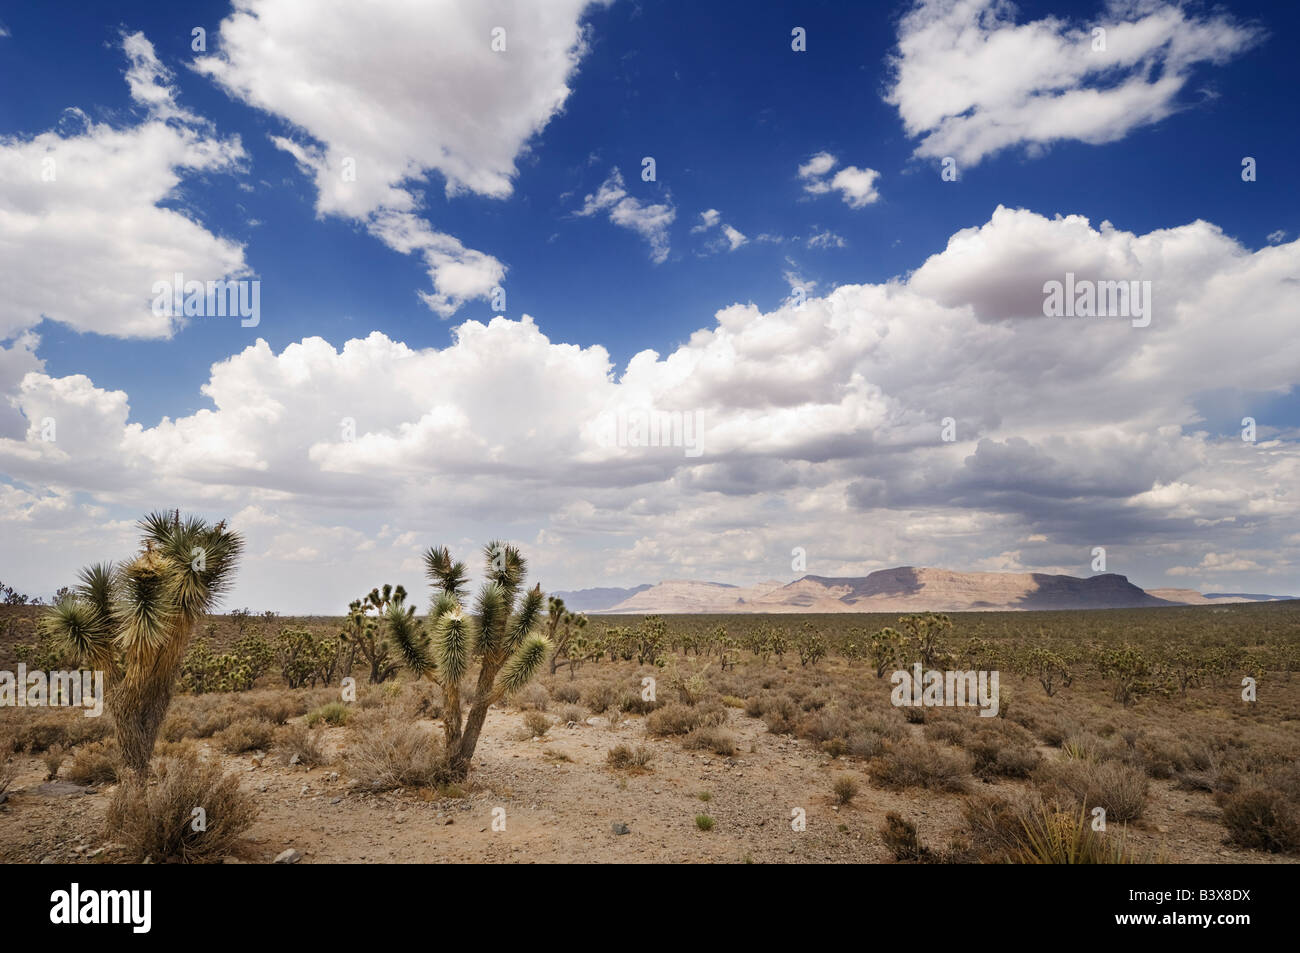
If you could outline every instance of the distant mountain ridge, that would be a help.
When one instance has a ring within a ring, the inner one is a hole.
[[[714,582],[673,580],[627,588],[598,588],[557,593],[571,610],[593,613],[792,613],[1114,609],[1261,601],[1292,598],[1243,594],[1203,594],[1191,589],[1141,589],[1122,575],[1109,573],[1086,577],[1038,573],[959,572],[934,568],[905,566],[876,571],[861,577],[804,576],[787,584],[774,580],[747,587]]]

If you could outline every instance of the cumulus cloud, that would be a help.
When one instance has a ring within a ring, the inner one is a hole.
[[[120,38],[128,63],[126,76],[132,98],[146,113],[139,123],[119,126],[95,122],[79,109],[68,109],[57,129],[31,136],[0,136],[0,281],[6,292],[0,299],[0,341],[11,337],[49,317],[82,332],[141,338],[170,336],[183,319],[152,313],[153,284],[181,272],[190,280],[208,281],[248,274],[241,245],[211,233],[190,216],[159,204],[175,196],[184,176],[199,172],[236,172],[245,156],[238,137],[218,138],[208,123],[177,105],[176,90],[148,40],[138,32]]]
[[[721,234],[716,238],[710,241],[707,246],[710,251],[734,251],[748,243],[749,239],[746,235],[731,225],[721,221],[721,213],[715,209],[710,209],[700,213],[700,223],[691,229],[691,233],[706,233],[717,227]]]
[[[1223,14],[1198,18],[1181,4],[1149,0],[1111,0],[1096,20],[1072,23],[1054,16],[1018,24],[1014,5],[1003,0],[918,0],[900,22],[897,50],[892,59],[893,82],[884,99],[898,109],[908,135],[919,140],[915,154],[925,157],[953,157],[968,167],[1003,149],[1020,145],[1038,149],[1061,139],[1100,144],[1120,140],[1134,129],[1160,121],[1179,108],[1179,97],[1199,64],[1222,64],[1259,42],[1262,33]]]
[[[443,541],[468,549],[486,533],[512,537],[529,548],[544,585],[555,588],[695,575],[741,581],[788,575],[790,547],[807,547],[810,571],[834,576],[901,564],[1087,572],[1093,546],[1106,545],[1111,568],[1153,586],[1196,568],[1241,585],[1300,572],[1290,539],[1300,538],[1300,505],[1288,491],[1300,478],[1300,455],[1293,437],[1248,444],[1206,432],[1197,408],[1208,387],[1238,393],[1246,402],[1288,392],[1300,359],[1292,305],[1300,242],[1251,251],[1205,221],[1139,235],[1082,219],[998,208],[984,225],[961,231],[907,277],[875,285],[848,285],[765,312],[753,304],[734,304],[665,355],[645,350],[617,369],[604,349],[552,342],[531,318],[462,323],[449,346],[416,348],[377,332],[340,346],[312,337],[277,351],[262,340],[214,366],[201,390],[213,407],[148,427],[130,421],[129,397],[80,376],[55,377],[19,352],[15,403],[30,426],[0,440],[0,469],[11,478],[8,520],[24,522],[35,566],[82,545],[63,528],[86,504],[104,508],[98,523],[110,528],[138,509],[173,500],[248,520],[252,556],[239,601],[272,603],[271,576],[323,610],[361,568],[397,580],[418,578],[418,546]],[[1158,308],[1145,329],[1117,319],[1050,319],[1031,313],[1046,274],[1067,266],[1152,281]],[[667,422],[700,421],[699,456],[689,456],[669,425],[659,441],[621,439],[619,427],[654,412]],[[42,441],[38,421],[57,420],[58,441]],[[956,440],[940,436],[951,416]]]
[[[875,185],[881,173],[873,169],[848,166],[842,168],[828,179],[829,172],[838,164],[838,159],[829,153],[822,151],[798,167],[798,176],[802,181],[805,192],[816,195],[839,192],[844,202],[852,208],[857,209],[876,202],[880,197]]]
[[[502,200],[512,193],[517,159],[567,101],[572,77],[587,47],[580,19],[586,9],[606,0],[558,0],[536,5],[487,0],[470,4],[441,0],[411,5],[401,0],[375,0],[362,6],[337,0],[307,4],[296,0],[237,0],[234,12],[221,22],[219,52],[198,59],[194,65],[237,98],[287,121],[287,132],[271,140],[294,157],[316,185],[318,216],[338,215],[364,222],[371,233],[403,253],[417,252],[424,258],[435,290],[423,300],[443,317],[452,313],[466,300],[487,295],[506,270],[492,255],[470,249],[417,216],[425,202],[420,187],[434,175],[441,176],[447,197],[466,192]],[[503,29],[504,49],[493,49],[494,29]]]
[[[620,171],[616,166],[596,192],[585,196],[583,207],[573,214],[584,218],[604,211],[612,223],[636,232],[650,245],[652,260],[658,264],[666,260],[670,251],[669,227],[676,217],[676,210],[671,203],[647,203],[629,194]]]

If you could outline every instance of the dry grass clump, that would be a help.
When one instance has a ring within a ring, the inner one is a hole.
[[[122,775],[122,768],[120,754],[115,740],[111,738],[81,746],[74,751],[72,761],[64,771],[64,775],[68,780],[78,784],[87,785],[111,784],[117,782]]]
[[[725,724],[727,717],[727,709],[715,700],[690,706],[679,703],[671,703],[651,712],[646,720],[646,731],[655,736],[682,735],[688,734],[699,728],[712,727]]]
[[[521,740],[544,736],[551,727],[551,720],[539,709],[526,712],[524,719],[524,730],[521,736]]]
[[[692,730],[686,736],[683,742],[683,747],[694,750],[708,750],[720,756],[731,757],[737,752],[734,734],[724,728],[717,726],[702,726]]]
[[[612,768],[625,770],[630,769],[647,769],[654,759],[654,752],[642,746],[632,747],[626,744],[619,744],[607,752],[606,761]]]
[[[1068,759],[1044,764],[1037,774],[1045,790],[1060,800],[1081,807],[1090,813],[1094,807],[1105,808],[1107,821],[1127,822],[1137,820],[1144,814],[1148,797],[1148,781],[1146,773],[1139,767],[1116,761],[1098,762],[1074,759]]]
[[[258,812],[254,799],[240,790],[238,774],[225,774],[218,763],[204,762],[192,752],[176,757],[165,757],[155,762],[156,783],[145,785],[134,782],[118,785],[106,812],[106,835],[125,845],[132,861],[197,863],[214,862],[229,854],[242,834],[252,825]]]
[[[891,810],[886,816],[885,822],[880,829],[880,835],[885,845],[897,861],[907,863],[923,862],[930,858],[930,849],[922,845],[916,825]]]
[[[384,718],[367,718],[359,720],[346,753],[346,762],[350,773],[372,790],[387,790],[403,787],[422,787],[435,786],[446,781],[446,760],[442,744],[436,734],[425,728]]]
[[[551,700],[551,695],[545,686],[538,682],[531,682],[511,697],[512,703],[521,710],[532,710],[540,712],[547,710]]]
[[[972,839],[970,862],[1040,864],[1130,864],[1151,862],[1152,858],[1141,857],[1128,848],[1123,834],[1107,834],[1093,830],[1090,817],[1086,811],[1065,810],[1035,795],[1023,795],[1013,799],[978,797],[968,800],[962,812]]]
[[[325,725],[337,727],[347,724],[352,714],[351,710],[345,703],[334,701],[315,708],[307,713],[305,722],[308,727],[315,727],[319,725]]]
[[[1267,775],[1248,777],[1234,792],[1217,794],[1216,799],[1222,810],[1222,822],[1228,830],[1230,842],[1246,848],[1274,853],[1300,854],[1300,767],[1293,765]]]
[[[902,741],[890,745],[868,765],[868,772],[873,783],[885,788],[902,789],[910,787],[921,787],[935,791],[958,792],[965,791],[972,768],[971,758],[959,752],[943,749],[915,741]]]
[[[221,750],[229,754],[241,754],[252,751],[269,749],[275,737],[275,726],[271,721],[253,717],[246,717],[238,720],[221,732],[218,741]]]
[[[841,774],[834,779],[832,789],[836,803],[843,807],[850,804],[859,791],[859,783],[853,775],[847,774]]]
[[[572,682],[567,682],[553,686],[550,690],[550,694],[553,699],[559,702],[570,704],[578,703],[582,697],[582,692],[580,688]]]
[[[67,752],[60,743],[47,748],[40,758],[45,763],[47,770],[46,781],[52,781],[57,778],[61,765],[67,756]]]
[[[86,717],[83,710],[67,708],[33,708],[5,714],[11,721],[3,743],[6,750],[0,751],[0,755],[12,752],[24,752],[40,754],[57,746],[66,750],[85,743],[101,740],[111,732],[112,722],[106,714],[100,717]]]
[[[297,763],[312,767],[329,763],[329,757],[324,749],[321,729],[310,729],[305,724],[297,723],[284,726],[277,732],[274,743],[274,749],[286,764],[291,763],[297,755]]]
[[[598,683],[583,691],[582,700],[593,714],[599,715],[604,713],[617,703],[619,696],[618,692],[614,685],[607,683]]]

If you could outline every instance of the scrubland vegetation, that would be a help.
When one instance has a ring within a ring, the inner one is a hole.
[[[159,719],[148,782],[133,781],[116,707],[100,719],[61,709],[0,709],[0,842],[3,860],[40,860],[20,831],[46,777],[103,790],[104,796],[57,802],[61,810],[87,812],[104,826],[105,860],[208,861],[236,855],[257,825],[266,778],[293,771],[361,813],[394,797],[439,820],[482,799],[524,798],[541,815],[550,788],[525,770],[571,772],[607,793],[565,807],[569,825],[623,804],[635,835],[635,815],[669,787],[691,795],[663,824],[665,850],[732,851],[723,859],[780,859],[797,850],[788,810],[761,800],[767,770],[786,769],[802,789],[772,793],[802,807],[826,857],[918,863],[1101,863],[1294,860],[1300,857],[1300,605],[1292,603],[1115,611],[898,616],[760,616],[582,617],[525,585],[523,559],[513,550],[494,572],[488,547],[488,585],[466,606],[463,567],[440,549],[427,555],[434,610],[418,615],[401,587],[378,587],[340,618],[290,618],[247,612],[194,617],[194,637],[176,663],[177,696]],[[1000,671],[998,715],[982,718],[975,708],[894,707],[889,674],[917,662],[927,668]],[[19,607],[5,661],[52,669],[75,663],[66,640]],[[206,833],[188,830],[195,803],[207,810]],[[633,841],[616,822],[609,850]],[[474,753],[480,735],[492,738],[490,755]],[[1244,700],[1243,679],[1253,680],[1255,701]],[[701,813],[699,791],[708,788],[709,812]],[[718,765],[728,776],[696,776]]]

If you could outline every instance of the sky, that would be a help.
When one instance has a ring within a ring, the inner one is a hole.
[[[690,579],[734,582],[861,574],[898,565],[1091,575],[1103,565],[1143,586],[1300,595],[1300,377],[1297,63],[1285,40],[1300,28],[1294,4],[958,0],[881,3],[594,2],[239,0],[231,3],[38,5],[0,2],[0,462],[0,581],[46,598],[88,562],[129,556],[143,512],[172,507],[231,522],[248,543],[229,605],[328,614],[382,582],[422,587],[422,551],[440,544],[473,558],[489,538],[518,542],[546,590]],[[1047,314],[1052,282],[1135,289],[1092,316]],[[175,276],[243,291],[245,314],[218,314],[211,298],[172,308]]]

